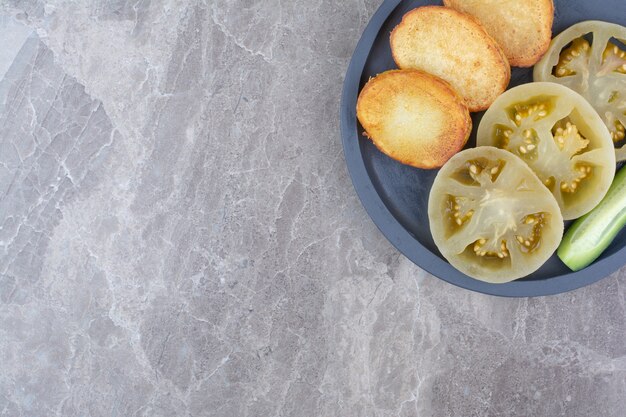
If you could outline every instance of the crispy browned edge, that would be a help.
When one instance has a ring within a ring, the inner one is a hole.
[[[370,78],[359,94],[357,101],[356,112],[357,118],[363,127],[365,136],[370,139],[381,152],[400,163],[418,168],[427,169],[439,168],[450,158],[461,150],[466,143],[470,135],[472,128],[472,120],[470,116],[468,108],[463,99],[445,80],[423,71],[415,69],[397,69],[395,70],[388,70]],[[463,120],[460,120],[458,131],[465,134],[460,134],[455,137],[450,137],[446,136],[439,138],[439,142],[450,139],[454,141],[453,146],[450,146],[451,151],[447,153],[443,151],[439,154],[435,155],[436,163],[430,165],[422,162],[408,159],[399,159],[391,155],[379,146],[376,139],[369,134],[362,122],[362,116],[360,116],[360,106],[363,95],[373,84],[380,77],[384,77],[393,76],[394,73],[414,73],[441,89],[444,94],[448,93],[452,95],[449,108],[445,108],[452,116],[456,112],[463,115]]]
[[[511,66],[520,67],[531,67],[539,61],[548,50],[552,37],[552,28],[554,17],[554,4],[553,0],[544,0],[548,5],[548,7],[545,14],[546,16],[544,29],[550,34],[542,40],[538,47],[533,49],[529,55],[521,57],[512,57],[508,58],[508,61]],[[454,8],[456,3],[455,0],[443,0],[444,6]],[[479,20],[473,16],[476,20]]]
[[[481,23],[473,16],[458,11],[454,9],[442,6],[424,6],[413,9],[405,14],[400,22],[392,31],[390,35],[390,41],[392,56],[396,65],[400,66],[394,52],[393,43],[394,34],[401,25],[406,24],[405,19],[414,13],[417,13],[426,9],[431,9],[448,12],[462,20],[464,19],[476,25],[487,45],[488,49],[494,53],[496,58],[499,58],[500,65],[498,65],[499,71],[505,73],[503,80],[498,86],[500,94],[505,91],[510,81],[511,73],[509,62],[504,52],[500,46],[488,33]],[[485,100],[479,101],[475,98],[471,98],[476,104],[469,103],[464,99],[468,107],[471,112],[481,111],[487,109],[497,96],[490,100]]]

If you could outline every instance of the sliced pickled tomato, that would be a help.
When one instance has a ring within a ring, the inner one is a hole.
[[[543,83],[539,82],[519,86],[507,91],[496,100],[482,118],[477,135],[477,144],[492,146],[507,150],[521,158],[534,172],[555,197],[565,219],[572,219],[580,216],[591,210],[603,197],[611,183],[615,170],[615,159],[612,141],[599,116],[584,98],[570,89],[554,83]]]
[[[572,26],[554,38],[548,51],[535,67],[533,73],[534,80],[555,82],[567,86],[580,94],[590,103],[600,116],[606,126],[615,145],[617,161],[626,160],[626,145],[622,145],[625,137],[626,115],[626,54],[621,43],[626,39],[626,28],[612,23],[593,21],[586,21]],[[591,45],[583,36],[592,37]]]
[[[435,242],[444,257],[458,270],[477,279],[495,283],[506,282],[528,275],[540,267],[551,255],[558,245],[563,231],[563,222],[559,207],[553,196],[524,162],[510,153],[490,146],[484,146],[462,151],[449,160],[438,173],[430,193],[428,213],[431,231]]]

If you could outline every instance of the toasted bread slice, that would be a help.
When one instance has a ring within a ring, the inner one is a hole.
[[[551,32],[554,14],[553,0],[519,0],[513,1],[491,0],[444,0],[445,5],[476,17],[494,39],[499,43],[512,66],[527,67],[534,65],[548,49],[551,39]]]
[[[361,92],[357,102],[357,116],[366,134],[382,152],[401,163],[420,168],[434,168],[442,166],[446,161],[463,147],[470,134],[472,123],[468,110],[461,97],[444,81],[430,74],[417,70],[390,70],[370,79]]]
[[[405,14],[401,22],[391,33],[391,48],[393,57],[398,67],[403,69],[410,68],[420,69],[435,75],[450,83],[455,90],[463,97],[470,111],[485,110],[506,88],[510,79],[510,67],[502,49],[496,42],[474,18],[450,8],[438,6],[425,6],[413,10]]]

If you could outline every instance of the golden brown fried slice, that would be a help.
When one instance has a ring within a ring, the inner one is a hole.
[[[370,79],[361,92],[357,102],[357,116],[367,135],[382,152],[404,164],[422,168],[434,168],[442,166],[446,161],[463,147],[469,136],[472,124],[469,112],[461,97],[444,81],[430,74],[417,70],[390,70]]]
[[[512,66],[527,67],[534,65],[543,55],[550,45],[552,24],[554,15],[553,0],[444,0],[445,5],[473,16],[478,19],[492,37],[499,43]]]
[[[447,81],[464,99],[470,111],[485,110],[506,88],[510,79],[510,67],[502,49],[477,21],[472,17],[449,8],[438,6],[427,6],[415,9],[405,14],[401,22],[391,33],[391,47],[394,60],[399,67],[420,69],[435,75]]]

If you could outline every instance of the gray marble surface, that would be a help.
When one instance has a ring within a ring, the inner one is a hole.
[[[625,269],[589,287],[559,296],[533,299],[502,299],[463,291],[428,275],[395,251],[367,217],[354,192],[342,156],[338,123],[339,92],[351,52],[380,0],[154,1],[4,1],[0,5],[0,416],[8,416],[564,416],[625,416],[626,404]]]

